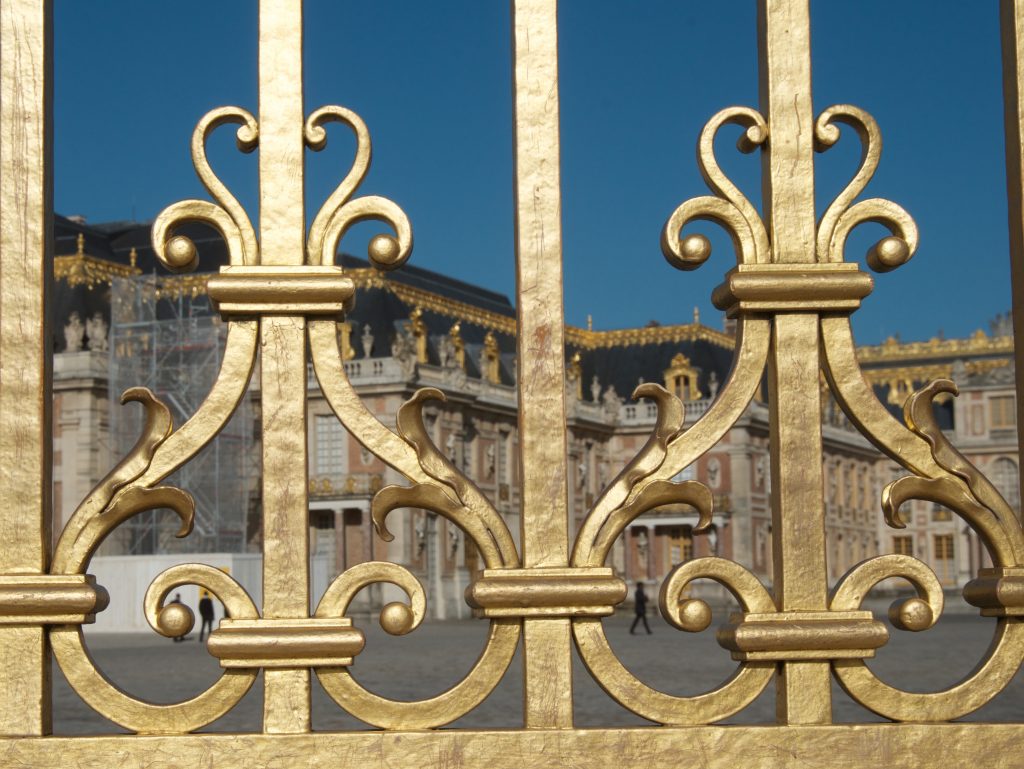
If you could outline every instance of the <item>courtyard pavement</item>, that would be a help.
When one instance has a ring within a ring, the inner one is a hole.
[[[366,635],[366,648],[355,661],[352,672],[363,685],[380,694],[397,699],[423,699],[454,685],[471,667],[485,642],[487,623],[481,620],[427,622],[405,638],[386,635],[374,621],[356,622]],[[187,642],[177,643],[154,634],[132,635],[88,633],[87,642],[96,662],[108,677],[134,695],[155,702],[181,701],[199,693],[219,675],[219,667],[193,634]],[[611,646],[630,670],[646,683],[671,694],[695,694],[716,687],[736,668],[728,653],[716,644],[713,630],[694,635],[677,631],[658,617],[650,618],[652,634],[629,635],[630,615],[622,614],[604,621]],[[890,641],[869,664],[888,683],[913,691],[932,691],[949,687],[970,672],[988,648],[994,621],[964,614],[945,614],[933,629],[919,634],[891,630]],[[621,708],[602,691],[576,657],[574,676],[575,723],[582,727],[647,725],[646,721]],[[460,728],[521,727],[521,665],[519,652],[495,692],[474,711],[452,725]],[[124,731],[92,712],[70,688],[54,664],[54,732],[60,735]],[[1024,721],[1024,673],[1019,672],[1006,690],[968,719],[991,721]],[[260,679],[236,708],[204,731],[258,731],[262,704],[262,683]],[[347,730],[368,728],[335,706],[313,676],[313,723],[317,730]],[[770,686],[754,703],[727,723],[771,723],[774,718],[774,686]],[[880,720],[852,701],[834,684],[834,718],[838,723]],[[716,612],[716,625],[724,613]]]

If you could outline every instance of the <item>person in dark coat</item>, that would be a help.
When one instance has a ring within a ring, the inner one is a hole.
[[[634,634],[638,622],[642,621],[648,635],[652,633],[646,618],[646,611],[647,597],[644,591],[644,586],[642,582],[638,582],[634,596],[634,605],[635,617],[630,629],[630,634]]]
[[[202,643],[204,635],[204,630],[207,630],[207,635],[213,632],[214,608],[209,592],[204,591],[198,607],[202,622],[199,639]]]

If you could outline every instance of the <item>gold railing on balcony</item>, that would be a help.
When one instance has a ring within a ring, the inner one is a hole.
[[[4,766],[617,766],[1016,765],[1022,725],[946,724],[977,710],[1005,687],[1024,659],[1024,534],[1012,509],[936,426],[930,401],[956,386],[937,380],[909,397],[901,423],[880,403],[857,363],[849,319],[874,282],[844,255],[847,236],[861,222],[881,223],[891,231],[866,256],[875,273],[893,270],[914,256],[919,234],[908,212],[884,198],[858,199],[880,163],[881,129],[866,111],[845,103],[812,113],[808,0],[759,0],[761,107],[726,107],[709,120],[698,141],[697,162],[712,194],[685,201],[669,216],[660,239],[667,260],[682,271],[697,268],[711,255],[706,237],[682,232],[695,219],[721,224],[735,243],[737,261],[712,298],[738,325],[734,366],[718,397],[698,414],[657,384],[642,384],[634,393],[658,408],[650,439],[600,495],[572,540],[568,532],[564,324],[562,306],[556,1],[513,0],[515,173],[522,528],[517,542],[490,500],[436,448],[422,422],[422,408],[442,393],[423,388],[402,406],[392,431],[363,406],[348,377],[336,329],[352,299],[354,283],[333,261],[350,225],[376,218],[394,231],[371,239],[368,256],[379,270],[399,269],[410,256],[413,235],[405,213],[384,197],[355,195],[370,161],[370,132],[356,113],[338,105],[307,111],[302,98],[302,0],[259,0],[259,115],[237,107],[218,108],[200,119],[191,142],[195,168],[214,201],[186,200],[166,208],[152,228],[155,252],[172,271],[191,267],[196,247],[175,228],[195,219],[216,227],[228,244],[229,262],[207,285],[229,327],[221,372],[206,401],[184,425],[173,426],[167,409],[148,389],[130,389],[123,399],[143,404],[148,420],[136,446],[83,501],[49,553],[50,402],[46,310],[49,270],[49,4],[35,0],[0,0],[0,374],[0,484],[0,651],[0,755]],[[188,492],[162,483],[221,430],[245,393],[260,349],[264,599],[259,607],[230,575],[201,563],[176,566],[158,575],[144,598],[145,615],[157,633],[177,637],[192,623],[188,610],[165,599],[179,585],[194,584],[214,593],[231,613],[208,641],[224,672],[208,689],[187,701],[158,705],[130,696],[105,677],[89,655],[82,629],[108,601],[87,571],[105,537],[132,515],[158,507],[175,510],[187,537],[195,512]],[[410,570],[389,562],[361,563],[341,573],[309,613],[309,479],[307,449],[307,362],[338,419],[360,443],[408,480],[372,490],[372,521],[386,539],[388,513],[409,506],[447,517],[475,545],[485,566],[466,597],[490,630],[479,658],[462,681],[429,700],[396,702],[367,689],[348,672],[367,640],[346,612],[357,590],[375,582],[393,582],[409,600],[386,605],[379,620],[389,634],[411,633],[424,618],[426,593]],[[758,391],[766,371],[771,419],[772,588],[741,565],[715,556],[677,565],[661,587],[660,610],[677,629],[696,633],[710,626],[711,608],[688,594],[694,579],[717,580],[735,596],[742,609],[717,636],[739,667],[719,688],[694,696],[671,695],[638,679],[614,654],[601,623],[627,595],[607,561],[614,542],[637,516],[664,504],[689,504],[708,526],[716,500],[702,483],[671,480],[725,436]],[[852,424],[907,471],[881,493],[880,511],[895,528],[906,500],[929,500],[954,510],[982,539],[994,564],[965,589],[965,598],[995,620],[994,641],[967,679],[943,691],[920,693],[891,687],[866,665],[890,631],[860,604],[873,584],[900,577],[917,591],[889,614],[899,631],[925,631],[942,615],[943,593],[934,572],[910,555],[883,555],[854,566],[829,593],[822,477],[821,374]],[[1013,277],[1019,288],[1024,262],[1022,205],[1024,0],[1003,0]],[[205,160],[208,135],[224,124],[235,125],[239,149],[260,153],[260,233]],[[303,153],[324,148],[330,123],[341,123],[357,136],[354,164],[305,229]],[[573,729],[573,646],[603,690],[626,709],[667,729]],[[50,738],[50,649],[75,692],[96,712],[137,735]],[[499,682],[522,644],[523,707],[501,732],[432,731],[474,710]],[[840,142],[842,128],[861,144],[861,168],[819,218],[815,210],[813,155]],[[764,217],[722,171],[714,153],[719,128],[740,126],[739,150],[762,156]],[[263,672],[263,729],[246,735],[192,734],[234,708]],[[313,674],[338,707],[382,731],[311,734],[311,690]],[[774,683],[778,723],[759,727],[710,725],[736,715]],[[895,724],[832,724],[832,679],[855,701]],[[1024,293],[1017,291],[1015,318],[1024,325]]]

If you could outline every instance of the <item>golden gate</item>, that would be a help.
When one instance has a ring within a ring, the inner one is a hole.
[[[336,329],[356,289],[334,257],[349,226],[371,218],[392,230],[371,240],[369,256],[378,269],[399,269],[412,251],[412,227],[403,212],[387,198],[356,195],[369,164],[370,138],[362,119],[344,107],[302,104],[302,0],[259,0],[259,115],[234,107],[218,108],[200,119],[191,144],[196,170],[215,202],[188,199],[167,208],[153,226],[154,249],[170,270],[189,269],[197,254],[176,226],[197,219],[218,229],[229,245],[229,261],[207,288],[229,328],[222,369],[204,404],[176,429],[164,404],[142,387],[124,393],[148,414],[139,442],[82,502],[50,552],[51,392],[46,307],[52,268],[50,2],[0,0],[0,631],[0,765],[16,767],[547,767],[642,764],[646,767],[1020,765],[1021,724],[949,723],[979,708],[1007,686],[1024,657],[1024,530],[996,489],[948,442],[934,421],[930,401],[955,386],[940,379],[910,396],[900,422],[879,403],[857,364],[849,317],[873,287],[873,278],[843,257],[847,235],[861,222],[882,223],[890,232],[866,257],[873,271],[887,273],[913,256],[919,234],[903,208],[883,198],[859,199],[880,161],[880,129],[866,111],[845,103],[812,113],[808,0],[758,0],[761,105],[723,109],[707,123],[696,156],[712,194],[685,201],[669,216],[661,238],[666,258],[683,271],[699,267],[711,253],[706,237],[681,232],[693,220],[713,221],[731,233],[738,259],[713,298],[739,325],[732,374],[706,415],[684,432],[682,403],[656,384],[636,392],[657,402],[659,419],[649,441],[600,496],[572,541],[568,532],[555,0],[513,0],[517,288],[522,500],[521,549],[490,502],[432,443],[423,425],[421,408],[440,391],[421,389],[400,410],[394,432],[364,408],[345,375]],[[187,491],[161,483],[216,435],[244,395],[260,351],[262,392],[264,599],[259,607],[229,575],[201,563],[176,566],[156,577],[145,598],[145,614],[156,632],[172,637],[189,629],[192,616],[166,598],[174,588],[191,583],[213,592],[231,612],[208,641],[224,672],[209,689],[187,702],[159,706],[131,697],[105,678],[87,653],[81,630],[108,601],[88,572],[91,557],[108,533],[139,511],[170,507],[189,531],[195,506]],[[425,615],[425,590],[406,568],[387,562],[360,563],[339,575],[309,613],[306,387],[309,361],[339,421],[369,450],[407,477],[408,485],[383,487],[372,500],[372,519],[384,534],[389,511],[406,506],[430,510],[454,522],[478,547],[485,566],[466,596],[490,630],[485,649],[463,681],[433,699],[395,702],[362,687],[347,671],[365,639],[346,612],[354,593],[372,582],[391,582],[404,590],[409,602],[386,605],[379,620],[390,634],[413,632]],[[671,479],[724,436],[754,396],[766,371],[770,384],[773,590],[735,562],[713,556],[683,563],[666,579],[659,600],[662,613],[682,631],[704,631],[712,620],[706,603],[685,597],[690,581],[716,579],[743,608],[718,636],[740,667],[719,689],[693,697],[672,696],[643,684],[613,655],[601,624],[627,592],[606,562],[612,544],[633,519],[662,504],[686,502],[710,522],[713,495],[701,483]],[[881,511],[894,526],[904,501],[923,498],[954,509],[985,543],[993,564],[965,589],[965,598],[996,624],[984,661],[962,682],[941,693],[912,693],[886,685],[864,664],[890,633],[860,602],[879,581],[899,576],[917,591],[889,614],[898,630],[925,631],[941,616],[943,592],[933,572],[910,555],[882,555],[858,564],[829,592],[826,566],[819,380],[821,374],[850,421],[907,472],[883,489]],[[1024,0],[1002,1],[1012,265],[1016,289],[1024,271]],[[259,153],[260,233],[205,160],[205,140],[220,125],[236,124],[239,149]],[[306,227],[303,179],[305,149],[321,150],[331,121],[353,129],[359,145],[351,171]],[[572,644],[609,697],[662,728],[574,729],[572,714]],[[52,737],[50,655],[89,707],[135,734]],[[522,643],[525,702],[503,731],[438,730],[476,707],[498,683]],[[815,210],[813,156],[839,141],[841,125],[862,143],[860,170],[819,218]],[[727,123],[743,127],[739,150],[763,156],[763,217],[721,170],[714,155],[715,134]],[[192,734],[233,708],[264,671],[263,730],[244,734]],[[378,731],[311,732],[311,675],[342,708]],[[776,690],[777,723],[758,726],[713,726],[740,711],[770,685]],[[832,724],[832,677],[850,696],[890,723]],[[1024,344],[1024,291],[1015,294],[1017,350]]]

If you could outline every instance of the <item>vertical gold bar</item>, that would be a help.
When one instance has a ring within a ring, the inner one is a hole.
[[[260,190],[260,262],[264,265],[301,265],[303,261],[305,230],[304,201],[304,151],[303,132],[304,118],[302,54],[303,38],[303,0],[259,0],[259,168]]]
[[[816,314],[782,314],[775,316],[769,370],[772,429],[771,448],[774,589],[780,611],[821,610],[827,609],[827,577],[823,495],[819,376],[819,321]],[[763,197],[772,246],[773,263],[805,264],[815,262],[815,220],[813,170],[813,120],[810,60],[810,26],[808,0],[760,0],[758,24],[761,106],[769,124],[770,142],[763,156]],[[788,662],[780,664],[777,691],[777,717],[783,723],[818,724],[831,722],[830,666],[828,662]]]
[[[309,584],[305,326],[302,317],[268,317],[261,319],[261,371],[263,478],[263,615],[267,618],[299,618],[309,616]],[[304,260],[304,169],[302,69],[302,0],[260,0],[259,33],[260,224],[262,264],[301,265]],[[265,670],[264,731],[280,733],[304,732],[311,730],[309,669]]]
[[[818,317],[813,314],[780,314],[775,317],[769,371],[770,381],[773,577],[776,602],[781,611],[827,610],[827,576],[823,494],[818,347]],[[829,723],[831,719],[830,666],[829,662],[788,662],[781,664],[777,687],[777,716],[782,723],[803,724]]]
[[[51,146],[52,64],[51,3],[38,0],[0,0],[0,297],[0,501],[0,574],[41,574],[47,569],[51,505],[51,362],[47,310],[49,289],[52,279]],[[43,735],[51,730],[49,648],[43,627],[38,626],[0,627],[0,735]]]
[[[555,567],[568,565],[568,526],[563,295],[560,212],[558,65],[557,52],[557,0],[513,0],[513,39],[515,135],[515,179],[518,333],[518,381],[522,478],[522,538],[524,567]],[[568,728],[572,726],[572,696],[570,623],[567,619],[524,620],[524,719],[526,727]]]
[[[1008,202],[1010,258],[1016,372],[1023,372],[1016,377],[1017,406],[1016,411],[1019,444],[1024,438],[1024,365],[1024,0],[1001,0],[1001,26],[1003,69],[1004,109]],[[1024,473],[1020,477],[1022,495],[1024,495]]]
[[[808,0],[759,0],[758,33],[761,110],[768,122],[770,135],[768,151],[762,153],[762,182],[765,219],[768,224],[774,263],[814,261],[816,227],[814,201],[813,156],[813,113],[811,88],[810,39]]]

